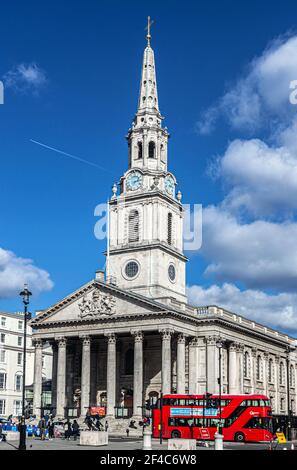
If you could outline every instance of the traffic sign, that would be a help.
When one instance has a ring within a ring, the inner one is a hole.
[[[286,438],[283,432],[277,432],[276,435],[279,444],[283,444],[287,442],[286,439]]]

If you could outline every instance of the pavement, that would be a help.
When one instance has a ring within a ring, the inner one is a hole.
[[[110,436],[108,446],[100,447],[101,448],[90,446],[80,446],[79,441],[60,439],[62,438],[57,438],[50,441],[49,440],[41,441],[40,438],[27,438],[27,450],[47,450],[51,451],[62,450],[69,450],[73,451],[78,450],[96,450],[94,451],[107,450],[115,451],[118,450],[125,451],[142,450],[142,439],[129,437]],[[246,443],[224,442],[224,449],[227,450],[269,450],[269,443]],[[18,446],[18,441],[12,441],[8,442],[0,442],[0,450],[17,450]],[[161,445],[157,439],[152,439],[152,450],[167,450],[167,442],[165,439]],[[213,442],[210,442],[208,447],[197,445],[197,451],[201,451],[214,450],[214,446]],[[290,451],[291,447],[291,443],[285,443],[287,444],[277,445],[277,450],[282,450],[285,448]],[[295,448],[297,451],[297,443],[295,440],[294,443]]]

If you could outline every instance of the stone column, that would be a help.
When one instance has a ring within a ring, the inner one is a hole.
[[[229,390],[229,394],[233,395],[239,393],[238,386],[238,381],[237,360],[237,345],[236,343],[232,343],[229,347],[229,355],[228,374]]]
[[[255,385],[255,377],[256,361],[256,357],[257,351],[254,347],[253,349],[252,347],[250,356],[251,364],[250,372],[251,394],[254,394],[256,386]]]
[[[66,382],[66,348],[67,342],[66,338],[62,337],[58,339],[58,353],[57,376],[57,401],[56,416],[59,418],[65,418],[65,414]]]
[[[240,344],[238,344],[237,349],[237,374],[238,379],[237,382],[237,386],[238,392],[236,393],[243,394],[244,390],[242,389],[244,389],[243,364],[243,358],[244,346]]]
[[[218,382],[219,374],[219,353],[217,345],[216,345],[219,338],[218,336],[210,336],[205,338],[207,346],[207,385],[206,390],[208,393],[217,394],[219,393],[219,386]]]
[[[264,353],[263,356],[263,379],[264,395],[267,395],[268,397],[268,360],[269,356],[268,353]]]
[[[51,343],[53,353],[52,368],[52,399],[51,401],[53,409],[56,410],[57,398],[57,371],[58,351],[58,347],[55,341]]]
[[[273,414],[279,414],[280,410],[279,397],[279,368],[280,356],[278,355],[276,355],[274,361],[274,384],[275,394],[274,405]]]
[[[192,338],[189,344],[189,394],[198,394],[198,341],[198,337],[194,337],[196,338]]]
[[[136,331],[131,333],[134,335],[134,367],[133,390],[133,417],[142,417],[143,395],[143,333],[140,331]]]
[[[116,404],[116,335],[113,333],[111,333],[106,335],[108,339],[107,358],[107,417],[114,417],[115,413],[114,409]]]
[[[33,407],[33,414],[40,418],[41,413],[42,397],[42,349],[43,345],[42,340],[37,340],[34,342],[35,350],[34,375],[34,384]]]
[[[177,344],[177,394],[185,394],[185,337],[182,333],[178,335]]]
[[[162,334],[162,390],[163,394],[167,394],[171,393],[171,337],[174,331],[170,330],[163,330],[159,332]]]
[[[84,336],[80,339],[82,339],[82,356],[81,379],[81,416],[85,416],[88,409],[90,405],[90,359],[91,345],[91,341],[89,336]]]

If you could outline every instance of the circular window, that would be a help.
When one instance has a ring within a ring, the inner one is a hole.
[[[170,264],[168,270],[169,279],[172,281],[174,281],[176,277],[176,270],[174,265],[172,264]]]
[[[137,262],[133,261],[129,261],[125,267],[125,273],[128,278],[133,278],[137,275],[139,270],[139,266]]]

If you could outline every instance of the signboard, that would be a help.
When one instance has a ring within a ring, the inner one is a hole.
[[[220,411],[216,408],[205,408],[203,414],[203,408],[181,408],[177,407],[175,408],[170,408],[170,415],[171,417],[175,416],[190,417],[196,416],[197,417],[218,417]]]
[[[283,432],[277,432],[276,435],[279,444],[283,444],[287,442],[285,436]]]
[[[93,416],[98,414],[100,417],[104,417],[105,415],[105,407],[100,407],[100,406],[98,407],[91,407],[90,410],[90,414]]]

